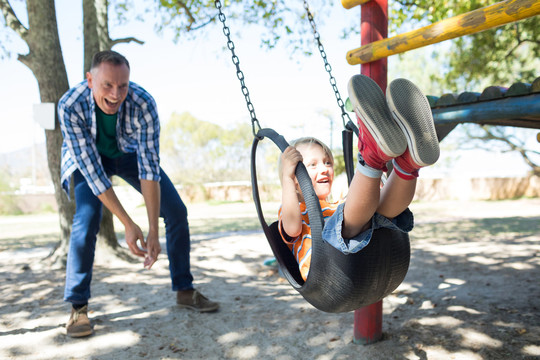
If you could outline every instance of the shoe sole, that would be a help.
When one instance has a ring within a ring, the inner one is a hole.
[[[395,157],[399,156],[405,152],[407,146],[407,142],[400,127],[393,120],[384,95],[379,86],[370,78],[364,75],[354,75],[349,81],[348,86],[349,98],[354,108],[356,114],[361,120],[381,149],[388,157]]]
[[[85,337],[89,336],[93,334],[93,330],[88,330],[90,331],[75,333],[67,333],[68,336],[72,338],[78,338]]]
[[[434,164],[438,159],[440,154],[439,143],[436,133],[430,105],[427,99],[417,86],[407,79],[395,79],[389,85],[387,89],[387,98],[388,106],[394,119],[402,130],[405,135],[410,154],[414,162],[422,167]]]
[[[200,312],[201,313],[210,312],[214,312],[218,310],[219,308],[219,306],[213,307],[214,308],[201,309],[193,306],[180,304],[178,304],[176,305],[180,308],[184,308]]]

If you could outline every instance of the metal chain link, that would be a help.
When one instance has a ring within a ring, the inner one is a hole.
[[[230,30],[226,23],[226,17],[221,9],[222,5],[220,0],[215,0],[215,6],[219,12],[218,18],[223,25],[223,32],[227,39],[227,46],[232,54],[232,61],[236,68],[236,73],[241,85],[241,90],[245,98],[248,110],[251,116],[252,128],[253,135],[257,137],[257,133],[261,128],[259,122],[256,116],[254,107],[250,100],[249,91],[245,83],[245,78],[243,73],[240,68],[240,62],[238,57],[235,53],[235,46],[233,42],[230,37]]]
[[[345,105],[342,99],[338,89],[336,80],[331,72],[332,68],[327,59],[327,56],[321,41],[319,32],[317,31],[315,22],[308,5],[307,0],[304,0],[304,6],[310,23],[313,31],[314,37],[316,41],[322,58],[323,58],[325,70],[327,71],[330,77],[330,83],[332,86],[338,105],[342,112],[341,116],[345,128],[347,124],[350,120],[351,121],[350,117],[345,108]]]

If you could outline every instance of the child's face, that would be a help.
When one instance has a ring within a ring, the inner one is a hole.
[[[314,144],[301,144],[296,148],[302,155],[304,164],[311,179],[315,192],[320,200],[326,200],[330,194],[334,177],[334,171],[332,158],[328,156],[320,145]]]

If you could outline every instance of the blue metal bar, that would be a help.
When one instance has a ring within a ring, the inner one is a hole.
[[[540,129],[540,93],[530,94],[531,95],[511,97],[495,100],[436,108],[432,108],[433,117],[436,125],[445,125],[465,123],[475,123],[480,124],[522,127]]]

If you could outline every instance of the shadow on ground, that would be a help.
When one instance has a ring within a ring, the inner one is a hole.
[[[384,301],[383,341],[367,346],[353,345],[353,314],[325,314],[311,307],[278,275],[276,269],[262,265],[271,253],[260,232],[221,233],[193,236],[192,269],[199,289],[213,299],[220,301],[221,311],[211,314],[200,314],[176,308],[170,286],[166,260],[160,260],[153,271],[145,271],[139,266],[123,262],[105,263],[98,261],[94,273],[91,307],[96,334],[87,339],[70,339],[65,336],[63,326],[67,320],[69,307],[62,302],[64,271],[44,269],[33,265],[40,260],[37,256],[26,258],[20,250],[2,258],[0,293],[0,358],[20,358],[151,359],[346,359],[355,358],[378,359],[536,359],[540,357],[540,284],[538,280],[540,264],[540,217],[510,217],[419,223],[411,235],[412,257],[409,272],[403,284]]]

